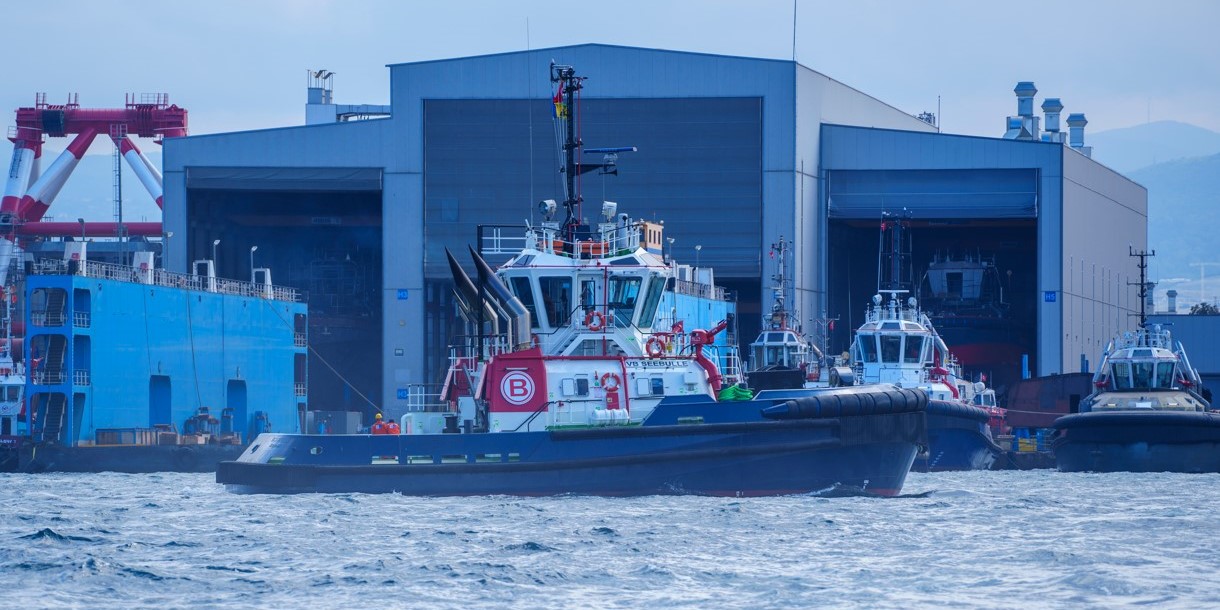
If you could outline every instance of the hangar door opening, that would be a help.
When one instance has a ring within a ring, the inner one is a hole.
[[[617,202],[617,211],[635,219],[665,223],[666,254],[681,264],[714,268],[715,282],[737,293],[739,337],[753,338],[759,329],[760,255],[763,181],[762,99],[757,97],[659,98],[586,98],[582,100],[579,137],[587,148],[579,180],[584,203],[579,213],[586,221],[597,222],[604,201]],[[553,122],[554,104],[547,99],[432,99],[424,101],[424,269],[427,285],[425,370],[438,382],[448,368],[448,345],[458,330],[451,298],[452,284],[445,249],[449,249],[473,278],[474,268],[465,249],[476,242],[478,226],[498,226],[509,239],[521,239],[526,223],[538,224],[537,203],[543,199],[563,200],[564,190]],[[588,150],[600,147],[636,147],[611,158]],[[488,258],[493,267],[508,258]]]
[[[975,381],[982,377],[1001,394],[1007,385],[1021,378],[1023,367],[1036,371],[1037,335],[1037,257],[1038,171],[1033,169],[980,169],[976,170],[827,170],[829,316],[838,320],[831,338],[831,354],[846,350],[878,286],[878,262],[881,251],[880,228],[883,212],[906,221],[910,252],[904,271],[910,290],[967,373]]]
[[[374,412],[368,400],[379,401],[382,383],[382,199],[381,170],[376,168],[187,168],[188,260],[215,259],[218,277],[250,281],[251,267],[270,268],[273,283],[298,289],[308,305],[308,397],[310,409]]]

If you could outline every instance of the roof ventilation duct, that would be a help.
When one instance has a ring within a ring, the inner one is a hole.
[[[1043,134],[1042,141],[1061,143],[1064,141],[1064,134],[1060,130],[1060,114],[1064,107],[1059,98],[1046,98],[1042,103],[1041,107],[1045,116],[1045,128],[1047,133]]]
[[[1005,139],[1034,140],[1039,140],[1039,117],[1034,116],[1033,112],[1034,106],[1033,99],[1037,91],[1033,82],[1027,81],[1020,81],[1013,90],[1018,100],[1017,116],[1008,118]]]
[[[1069,146],[1087,156],[1091,157],[1092,147],[1084,146],[1084,129],[1088,122],[1083,113],[1073,113],[1068,116],[1067,123],[1069,127]]]

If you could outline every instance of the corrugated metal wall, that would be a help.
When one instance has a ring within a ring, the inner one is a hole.
[[[827,171],[828,214],[830,218],[880,219],[882,212],[897,213],[907,209],[914,218],[987,219],[1036,218],[1038,193],[1037,171],[1032,168],[1014,169],[904,170],[831,170]]]
[[[617,201],[619,213],[666,223],[665,237],[674,239],[673,254],[681,263],[696,263],[695,244],[708,245],[699,254],[699,264],[714,266],[718,277],[758,277],[762,196],[761,101],[757,98],[584,100],[579,135],[587,147],[637,146],[639,151],[620,154],[617,176],[588,171],[582,176],[583,216],[595,222],[604,200]],[[431,279],[448,279],[449,271],[442,248],[460,252],[476,238],[472,230],[478,223],[521,227],[512,237],[522,233],[527,220],[537,225],[536,203],[542,199],[564,200],[550,103],[519,100],[428,100],[424,112],[425,166],[425,274]],[[602,163],[602,154],[585,154],[584,162]]]

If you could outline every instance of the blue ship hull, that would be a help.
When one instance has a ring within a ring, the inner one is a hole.
[[[991,438],[987,431],[988,414],[984,409],[941,401],[930,401],[928,407],[928,442],[927,451],[920,454],[915,463],[915,469],[924,472],[974,470],[990,470],[1003,450]]]
[[[707,397],[662,402],[642,425],[577,428],[532,432],[377,436],[371,435],[325,436],[271,434],[260,436],[237,462],[222,462],[215,479],[237,493],[362,492],[434,496],[503,494],[532,496],[570,494],[609,496],[684,494],[743,497],[841,490],[886,496],[898,495],[924,436],[922,404],[899,405],[886,412],[865,409],[812,418],[798,413],[773,420],[760,416],[761,409],[793,402],[779,399],[716,403]]]
[[[925,451],[921,451],[912,467],[919,472],[971,470],[987,470],[992,468],[1002,450],[991,438],[987,429],[989,416],[986,410],[978,407],[935,400],[929,400],[927,404]],[[788,399],[813,396],[835,396],[837,400],[849,400],[850,396],[871,395],[876,392],[875,387],[866,385],[843,388],[814,388],[766,390],[759,393],[758,398],[776,400],[780,398]]]
[[[24,390],[27,413],[9,443],[0,443],[0,468],[25,472],[212,472],[220,461],[237,458],[250,439],[265,431],[300,432],[307,405],[306,305],[268,286],[160,271],[135,272],[129,267],[89,261],[74,272],[31,273],[25,276],[25,335],[23,361],[30,363]]]
[[[1187,473],[1220,472],[1220,413],[1210,412],[1136,411],[1111,411],[1082,413],[1065,416],[1055,422],[1056,434],[1053,445],[1058,470],[1068,472],[1183,472]]]

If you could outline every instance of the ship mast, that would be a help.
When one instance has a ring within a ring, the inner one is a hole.
[[[563,164],[559,171],[564,175],[564,198],[563,205],[567,214],[563,227],[568,238],[572,239],[580,222],[582,197],[578,189],[578,181],[581,171],[578,151],[583,145],[576,132],[578,108],[575,97],[582,88],[586,77],[576,76],[574,67],[566,65],[559,65],[552,62],[550,66],[550,81],[557,86],[553,99],[557,136],[561,141]]]
[[[1138,284],[1129,282],[1128,285],[1136,285],[1140,288],[1138,294],[1140,307],[1139,318],[1139,326],[1142,330],[1146,325],[1146,303],[1148,291],[1154,284],[1147,281],[1146,272],[1148,265],[1147,258],[1151,256],[1155,256],[1155,250],[1149,251],[1143,250],[1135,251],[1133,246],[1129,246],[1129,256],[1136,257],[1139,259],[1137,266],[1140,272],[1140,279]]]
[[[888,212],[883,212],[882,216],[878,262],[878,292],[886,292],[896,294],[908,291],[911,286],[911,270],[908,264],[911,257],[911,247],[910,238],[905,235],[906,217],[900,219]]]
[[[771,312],[764,319],[764,327],[768,326],[774,330],[790,329],[800,331],[793,327],[791,319],[792,315],[787,306],[790,282],[786,277],[786,270],[791,242],[784,240],[782,234],[777,241],[771,245],[770,256],[777,260],[777,272],[772,275],[772,294],[773,304]]]

